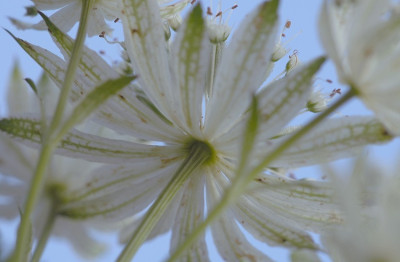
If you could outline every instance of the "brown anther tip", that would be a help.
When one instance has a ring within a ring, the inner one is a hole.
[[[114,23],[117,23],[119,20],[119,18],[116,18],[114,21]]]
[[[105,31],[103,31],[99,34],[99,38],[100,37],[104,38],[105,36]]]
[[[283,37],[287,37],[286,36],[283,32],[281,36]]]
[[[207,7],[207,15],[210,15],[211,17],[212,13],[211,7]]]
[[[192,0],[190,3],[193,5],[196,1],[197,0]]]
[[[99,52],[102,56],[103,54],[104,56],[105,52],[104,50],[100,50]]]
[[[236,4],[232,6],[231,9],[235,9],[239,6]]]
[[[285,24],[285,25],[286,28],[290,28],[291,26],[291,21],[289,20],[287,20]]]
[[[217,17],[222,15],[222,11],[219,11],[216,15],[215,17]]]
[[[331,79],[326,79],[326,82],[330,83],[334,83],[333,82]]]

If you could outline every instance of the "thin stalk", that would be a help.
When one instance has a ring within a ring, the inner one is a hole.
[[[183,252],[192,245],[197,238],[204,232],[208,225],[218,218],[221,213],[226,210],[227,207],[235,201],[237,197],[241,195],[246,188],[248,183],[255,179],[257,175],[261,173],[268,165],[301,138],[309,131],[320,123],[333,112],[356,95],[356,90],[351,89],[330,107],[315,118],[314,119],[291,136],[273,151],[265,157],[263,161],[251,171],[248,175],[236,174],[231,186],[226,191],[221,200],[209,214],[203,223],[199,225],[180,247],[172,254],[168,261],[171,262],[176,261]]]
[[[82,8],[79,26],[76,38],[68,65],[63,86],[60,93],[56,109],[49,129],[49,133],[53,134],[55,129],[58,128],[64,114],[64,113],[68,99],[68,96],[74,80],[75,78],[75,74],[79,64],[86,36],[87,21],[88,17],[93,5],[94,0],[82,0]]]
[[[56,220],[57,215],[56,206],[56,201],[53,201],[47,217],[45,221],[45,226],[37,244],[32,258],[31,262],[39,262],[51,233]]]
[[[210,68],[209,74],[208,85],[206,92],[207,92],[208,97],[211,97],[213,90],[214,82],[216,74],[216,70],[218,65],[219,64],[223,49],[224,45],[224,43],[217,43],[212,45],[211,55]]]
[[[87,20],[94,0],[83,0],[82,4],[83,6],[80,19],[80,22],[76,39],[67,70],[64,83],[61,92],[56,110],[52,120],[50,128],[47,135],[44,137],[42,147],[38,161],[27,196],[18,232],[16,247],[11,261],[20,262],[24,262],[26,261],[30,246],[29,242],[30,236],[30,218],[33,212],[34,208],[42,190],[42,183],[45,177],[45,172],[52,153],[58,142],[51,140],[51,136],[59,124],[63,116],[68,96],[68,94],[73,82],[77,66],[80,59],[83,46],[86,34]]]
[[[151,232],[158,222],[176,195],[190,176],[196,170],[208,160],[210,159],[210,151],[208,147],[202,143],[198,143],[190,149],[188,156],[176,172],[174,176],[147,212],[144,218],[124,249],[119,256],[117,262],[130,262],[137,251],[146,240]]]

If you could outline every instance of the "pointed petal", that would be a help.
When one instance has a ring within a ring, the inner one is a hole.
[[[29,90],[28,85],[22,80],[24,79],[21,73],[18,63],[14,61],[14,66],[12,74],[8,84],[7,107],[8,111],[8,115],[14,115],[14,116],[31,111],[33,107],[34,102],[35,102],[33,94]]]
[[[310,96],[312,79],[314,75],[324,61],[324,58],[319,58],[311,62],[298,68],[286,77],[280,80],[274,82],[263,89],[257,95],[259,102],[260,125],[258,138],[259,148],[265,147],[265,141],[276,134],[292,119],[296,116],[299,111],[303,108]],[[216,140],[217,146],[220,151],[231,157],[235,157],[237,150],[235,143],[241,136],[245,120],[242,119],[233,130]]]
[[[76,130],[73,130],[62,139],[56,152],[60,154],[74,158],[81,158],[90,161],[102,162],[107,163],[123,164],[127,161],[134,162],[139,162],[145,159],[151,158],[152,159],[180,157],[184,152],[179,146],[155,146],[136,143],[122,140],[110,139],[84,133]],[[38,147],[41,143],[41,136],[40,121],[24,118],[18,119],[14,118],[0,120],[0,130],[31,147]]]
[[[75,107],[71,113],[65,121],[61,127],[59,132],[57,135],[61,137],[76,125],[84,120],[94,111],[107,100],[114,95],[137,77],[131,76],[123,76],[116,79],[110,79],[98,86],[94,89],[77,105]]]
[[[105,219],[113,221],[117,221],[134,215],[146,208],[154,201],[167,184],[172,177],[180,162],[175,162],[163,168],[153,169],[151,164],[146,165],[150,170],[137,174],[135,169],[123,170],[117,174],[116,180],[111,181],[106,177],[104,181],[96,182],[96,188],[88,191],[84,188],[80,193],[76,201],[68,203],[61,209],[60,213],[65,216],[82,219],[101,216],[101,219]],[[92,194],[97,194],[95,198],[91,198],[85,199]],[[135,178],[139,178],[137,182]]]
[[[256,238],[263,242],[270,244],[268,245],[278,246],[297,247],[302,248],[317,249],[316,245],[306,231],[299,229],[292,225],[291,220],[284,216],[274,212],[269,206],[262,205],[253,199],[245,196],[243,196],[238,201],[234,209],[236,217],[243,227]]]
[[[60,28],[63,32],[67,32],[79,21],[80,17],[81,9],[81,5],[80,1],[74,1],[74,2],[68,5],[57,11],[52,15],[50,16],[50,20]],[[37,24],[33,26],[33,28],[41,30],[47,30],[47,28],[46,24],[42,21]]]
[[[256,91],[265,80],[264,75],[267,70],[275,44],[278,1],[274,0],[265,3],[260,6],[241,23],[230,44],[223,55],[221,62],[216,75],[215,83],[206,112],[205,132],[209,136],[216,137],[230,129],[235,122],[234,120],[243,113],[248,107],[250,103],[251,94]]]
[[[177,211],[175,222],[172,229],[171,246],[170,251],[173,252],[183,243],[190,234],[204,219],[204,188],[205,178],[202,173],[198,172],[199,173],[194,173],[184,187],[184,192],[180,202],[180,207]],[[186,250],[184,255],[180,257],[179,261],[208,261],[208,253],[205,238],[205,233],[197,239],[196,243]]]
[[[24,181],[28,180],[31,173],[34,168],[34,162],[33,152],[29,152],[29,149],[23,150],[21,145],[19,145],[3,134],[0,134],[0,170],[2,175],[15,177]]]
[[[158,4],[155,0],[122,0],[123,11],[122,12],[122,22],[124,26],[124,30],[125,42],[128,54],[133,64],[134,72],[139,75],[139,82],[150,99],[160,110],[164,114],[170,119],[173,114],[170,109],[173,102],[172,97],[175,95],[172,89],[173,87],[169,67],[167,48],[167,43],[165,40]]]
[[[95,121],[100,124],[108,127],[119,133],[134,136],[138,138],[156,141],[175,141],[177,137],[182,136],[162,114],[157,109],[149,100],[143,92],[134,86],[129,86],[115,97],[110,99],[107,103],[100,107],[93,119]],[[71,96],[72,101],[80,100],[96,86],[101,83],[111,78],[116,78],[120,75],[113,69],[94,51],[85,46],[78,69]],[[58,29],[45,15],[41,14],[48,27],[53,39],[67,60],[72,52],[73,44],[73,39]],[[59,72],[58,72],[56,80],[54,75],[49,74],[57,84],[61,88],[66,68],[66,64],[54,55],[49,58],[55,57]],[[30,49],[23,48],[43,67],[40,60],[35,59],[37,53],[41,54],[42,50],[38,47],[31,45],[37,51],[33,54],[29,53]]]
[[[227,209],[215,222],[211,224],[212,235],[216,246],[221,257],[226,261],[273,261],[253,246],[246,238],[237,225],[235,220],[236,216],[232,213],[232,209]],[[207,184],[207,194],[206,192],[207,200],[207,207],[210,209],[217,204],[222,196],[223,190],[215,181],[212,176],[206,176]],[[213,175],[221,175],[217,173]]]
[[[246,194],[253,201],[257,201],[260,205],[269,207],[275,213],[285,217],[291,221],[292,226],[300,230],[306,230],[319,233],[325,230],[330,226],[336,225],[342,222],[343,218],[338,206],[333,200],[334,191],[328,182],[301,180],[294,180],[284,177],[280,177],[270,175],[266,176],[261,176],[252,183]]]
[[[172,46],[172,57],[179,83],[178,84],[179,88],[174,97],[174,102],[176,113],[173,115],[180,118],[173,121],[178,123],[183,121],[183,128],[196,136],[201,137],[200,128],[202,113],[202,101],[206,80],[205,74],[207,74],[210,57],[210,45],[200,5],[197,5],[189,15],[181,26],[178,32],[175,40]]]
[[[371,144],[377,144],[389,141],[393,138],[387,132],[383,125],[378,122],[374,117],[344,117],[327,120],[321,125],[310,132],[284,153],[276,160],[270,166],[283,167],[290,167],[311,165],[334,160],[341,158],[349,157],[353,156],[361,150],[365,146]],[[269,141],[279,144],[285,137]]]
[[[344,81],[346,76],[344,72],[343,63],[346,63],[348,61],[343,61],[344,50],[346,46],[345,37],[345,32],[341,29],[340,20],[340,15],[333,1],[324,1],[321,11],[319,19],[319,35],[325,50],[329,56],[335,64],[338,70],[338,74],[342,81]]]

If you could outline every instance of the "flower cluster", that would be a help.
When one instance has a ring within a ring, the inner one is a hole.
[[[363,79],[359,74],[371,77],[364,72],[353,72],[353,54],[359,68],[365,66],[371,73],[378,59],[386,59],[395,67],[398,60],[387,56],[398,51],[395,47],[388,49],[389,36],[382,32],[383,41],[370,41],[358,51],[353,48],[353,35],[345,31],[355,32],[365,39],[370,36],[353,24],[361,23],[375,6],[371,1],[324,1],[321,17],[321,35],[329,56],[335,63],[342,81],[350,85],[351,90],[330,105],[319,91],[313,92],[315,75],[326,60],[324,56],[299,64],[297,50],[290,55],[284,73],[275,78],[269,77],[275,64],[288,54],[277,35],[279,26],[279,0],[266,1],[255,8],[233,32],[223,19],[224,11],[214,12],[211,7],[204,8],[195,1],[128,0],[112,1],[88,0],[53,1],[35,0],[35,7],[40,10],[58,9],[51,17],[39,12],[44,21],[27,27],[48,30],[62,57],[10,34],[16,41],[47,73],[37,86],[28,79],[33,93],[28,93],[19,76],[15,74],[9,91],[8,116],[0,120],[0,170],[6,178],[18,180],[17,184],[5,183],[1,194],[10,199],[0,217],[16,218],[19,205],[23,205],[16,249],[10,260],[25,261],[30,253],[30,227],[32,223],[35,248],[32,260],[38,260],[51,233],[68,238],[75,248],[85,254],[93,254],[100,250],[98,242],[89,241],[89,228],[114,228],[125,245],[118,261],[130,261],[143,242],[170,231],[170,261],[210,261],[204,228],[209,226],[217,249],[223,259],[229,261],[271,261],[269,255],[256,248],[246,237],[246,232],[268,245],[285,247],[293,251],[293,260],[306,256],[315,258],[313,251],[321,251],[325,248],[314,241],[309,232],[325,234],[342,228],[346,214],[335,194],[339,191],[328,181],[295,178],[289,175],[294,168],[319,164],[357,155],[365,146],[390,141],[397,132],[398,104],[386,103],[386,112],[379,104],[381,98],[390,95],[398,81],[391,75],[385,81]],[[122,66],[113,67],[84,43],[86,35],[105,35],[111,31],[106,19],[121,21],[124,37],[121,47],[124,55]],[[377,113],[377,118],[370,116],[327,117],[355,94]],[[386,4],[383,9],[373,10],[375,17],[371,24],[379,36],[382,28],[393,34],[398,20]],[[294,129],[287,126],[305,111],[319,113],[313,120]],[[346,13],[354,29],[335,18],[338,11]],[[78,20],[80,24],[76,40],[66,33]],[[188,4],[190,9],[182,21],[180,13]],[[360,10],[360,17],[349,18],[354,10]],[[372,95],[379,91],[383,94],[376,99]],[[43,214],[47,217],[44,221],[36,218]],[[54,82],[55,86],[50,85],[47,76]],[[283,28],[291,27],[287,21]],[[24,24],[14,19],[16,25]],[[87,241],[83,250],[81,242]],[[236,9],[236,4],[227,9]]]

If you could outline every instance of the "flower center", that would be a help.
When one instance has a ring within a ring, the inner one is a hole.
[[[214,149],[211,144],[210,144],[206,141],[199,140],[195,139],[192,139],[186,143],[186,151],[189,156],[196,156],[196,158],[202,159],[203,165],[207,165],[214,162],[216,158],[216,154]]]

